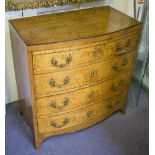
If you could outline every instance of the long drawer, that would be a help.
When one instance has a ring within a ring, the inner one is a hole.
[[[103,119],[110,115],[112,113],[121,108],[123,103],[124,103],[126,96],[126,90],[123,91],[118,93],[98,103],[94,103],[71,112],[62,114],[63,115],[57,115],[52,117],[48,117],[43,119],[38,119],[38,125],[39,133],[42,134],[48,133],[50,132],[54,134],[61,132],[63,133],[67,132],[67,129],[72,128],[77,129],[74,127],[79,126],[81,126],[81,130],[84,126],[82,125],[88,124],[92,124],[92,123],[95,118],[95,123],[97,123],[101,118]]]
[[[135,54],[133,50],[132,52],[131,52],[127,54],[118,56],[112,59],[95,63],[90,65],[69,70],[66,70],[52,73],[44,74],[34,75],[35,85],[35,92],[37,97],[49,95],[54,95],[54,93],[62,91],[66,91],[67,89],[71,89],[87,85],[93,84],[99,81],[101,81],[105,79],[118,74],[122,74],[122,72],[127,72],[125,71],[131,70]]]
[[[91,46],[86,48],[74,50],[69,49],[53,50],[38,52],[41,54],[38,54],[34,53],[33,58],[33,68],[34,74],[40,73],[57,71],[63,69],[76,67],[84,64],[100,60],[101,59],[105,59],[112,56],[126,53],[130,51],[136,47],[138,36],[137,34],[130,34],[130,36],[124,36],[116,40],[110,40],[99,43],[95,45],[91,45]]]
[[[37,114],[38,118],[41,118],[49,116],[54,115],[57,113],[61,114],[64,112],[72,110],[75,108],[86,105],[91,104],[89,103],[100,101],[110,96],[127,88],[130,76],[130,73],[125,73],[120,76],[101,83],[87,88],[77,90],[77,91],[70,92],[57,95],[48,97],[38,98],[36,100],[36,104]]]

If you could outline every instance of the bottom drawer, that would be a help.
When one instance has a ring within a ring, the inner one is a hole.
[[[38,125],[39,133],[42,134],[51,133],[51,135],[55,135],[61,133],[65,133],[75,131],[81,129],[82,129],[88,126],[96,123],[102,119],[106,118],[108,116],[114,112],[122,108],[122,106],[124,106],[127,90],[120,91],[122,92],[117,93],[101,102],[97,103],[94,103],[90,105],[85,106],[74,111],[62,114],[63,115],[57,115],[50,117],[42,119],[38,119]],[[79,129],[79,125],[81,126]],[[94,121],[95,118],[95,123]],[[77,125],[77,130],[76,128]]]

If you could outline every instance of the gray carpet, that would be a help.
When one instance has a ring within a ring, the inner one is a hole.
[[[136,83],[132,83],[128,98],[126,114],[122,114],[119,112],[115,113],[104,121],[87,129],[77,132],[70,134],[62,135],[51,137],[44,141],[40,149],[36,151],[33,147],[32,142],[32,135],[30,129],[24,121],[23,117],[19,115],[19,110],[17,104],[13,104],[8,106],[6,116],[6,155],[148,155],[149,153],[149,103],[148,94],[146,91],[142,90],[140,97],[139,104],[136,108],[135,104],[137,93],[138,88]]]

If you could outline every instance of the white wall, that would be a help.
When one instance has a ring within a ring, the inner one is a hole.
[[[8,19],[17,18],[23,17],[22,16],[22,12],[20,11],[16,11],[18,12],[10,12],[6,13],[5,19],[6,17],[5,24],[5,103],[7,103],[12,102],[18,100],[17,89],[15,77],[14,67],[13,62],[11,46],[9,30],[8,21]]]
[[[18,100],[17,89],[15,77],[14,67],[13,63],[11,46],[10,39],[8,23],[8,19],[19,18],[30,16],[38,15],[39,14],[55,12],[69,10],[74,9],[78,9],[90,7],[101,6],[105,5],[109,5],[131,16],[133,16],[133,0],[103,0],[101,1],[95,2],[82,4],[78,5],[66,6],[59,6],[48,8],[43,8],[31,10],[24,10],[23,13],[23,17],[22,15],[22,11],[6,12],[6,28],[5,32],[6,36],[6,61],[5,65],[6,67],[5,71],[6,77],[6,83],[5,81],[6,87],[6,92],[5,90],[6,96],[6,103],[12,102]]]

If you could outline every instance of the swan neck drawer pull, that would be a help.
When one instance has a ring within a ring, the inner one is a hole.
[[[117,43],[116,46],[116,53],[118,54],[122,54],[127,52],[128,48],[130,48],[131,44],[131,43],[130,39],[128,39],[124,48],[122,48],[120,43]]]
[[[67,98],[65,98],[64,102],[63,100],[63,105],[62,106],[58,106],[56,102],[54,101],[51,102],[51,107],[55,108],[56,109],[60,109],[61,110],[62,109],[69,104],[69,99]]]
[[[63,124],[58,124],[54,121],[53,121],[50,123],[52,127],[57,128],[61,128],[65,126],[69,123],[69,119],[67,118],[65,118],[62,123]]]
[[[125,58],[121,64],[122,65],[120,65],[116,63],[114,63],[112,67],[114,71],[121,71],[125,66],[126,68],[126,66],[128,62],[126,58]]]
[[[69,65],[72,60],[72,57],[69,53],[69,55],[66,59],[66,63],[64,64],[58,64],[58,62],[55,58],[55,57],[52,58],[51,63],[51,64],[55,66],[55,67],[62,68],[68,65]]]
[[[126,81],[123,80],[119,81],[120,82],[116,85],[117,84],[112,84],[111,89],[114,93],[115,92],[121,89],[125,82]]]
[[[102,48],[96,47],[95,47],[92,52],[94,57],[96,57],[100,52],[101,54]]]
[[[51,87],[56,87],[60,88],[66,85],[70,82],[70,80],[68,76],[67,75],[63,81],[63,84],[59,85],[57,84],[55,80],[51,79],[49,82]]]

